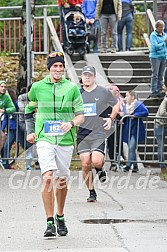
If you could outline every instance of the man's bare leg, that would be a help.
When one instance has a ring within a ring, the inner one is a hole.
[[[68,230],[65,224],[64,215],[64,207],[67,194],[67,183],[66,178],[64,179],[57,179],[56,187],[56,191],[57,209],[56,221],[57,227],[57,231],[60,236],[66,236],[68,232]]]
[[[97,195],[94,188],[94,186],[93,175],[91,167],[91,154],[89,153],[82,153],[81,155],[80,153],[80,158],[82,166],[82,174],[86,185],[90,193],[90,197],[86,200],[89,202],[97,201],[96,200]]]
[[[42,193],[42,197],[45,210],[47,218],[47,228],[44,234],[44,237],[55,236],[56,234],[56,229],[54,223],[54,197],[53,182],[52,173],[53,172],[49,171],[45,173],[44,172],[43,178]]]
[[[49,171],[47,172],[43,175],[42,195],[42,197],[47,218],[49,217],[53,217],[54,215],[54,194],[53,187],[52,172]]]

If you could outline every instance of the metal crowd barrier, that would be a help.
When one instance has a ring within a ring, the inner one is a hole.
[[[37,155],[36,148],[35,144],[29,147],[27,146],[26,137],[26,132],[24,129],[23,136],[23,142],[21,147],[20,140],[20,136],[21,132],[20,129],[19,116],[23,113],[17,112],[13,114],[16,121],[15,139],[11,149],[11,151],[9,147],[9,141],[12,139],[8,139],[7,144],[7,157],[3,157],[3,148],[1,152],[0,164],[0,168],[4,169],[4,164],[7,159],[11,165],[14,164],[15,169],[26,169],[27,163],[35,169],[35,163],[37,160]],[[155,126],[155,119],[167,119],[166,117],[161,117],[149,116],[147,117],[142,117],[143,121],[145,128],[145,140],[141,143],[137,144],[137,152],[140,159],[134,162],[138,164],[142,164],[145,166],[149,165],[153,167],[162,164],[167,164],[164,162],[159,162],[157,152],[157,147],[156,138],[154,134]],[[137,119],[137,137],[139,133],[139,120],[141,117],[136,117],[128,115],[129,116],[125,116],[120,120],[115,120],[113,127],[113,147],[114,145],[113,152],[113,159],[111,159],[106,156],[106,162],[110,162],[116,166],[116,170],[120,170],[123,171],[123,167],[127,162],[132,161],[125,157],[124,158],[122,142],[122,138],[124,123],[125,118],[129,117],[131,121]],[[162,146],[164,146],[164,152],[165,160],[167,160],[167,141],[164,142],[162,137]],[[5,130],[6,136],[9,132],[10,120],[12,119],[10,114],[8,120],[7,126]],[[73,156],[72,161],[79,161],[79,158],[76,153],[76,148]],[[2,120],[3,114],[0,117],[0,131],[1,133]],[[131,122],[129,124],[129,136],[131,132]],[[2,141],[2,136],[0,133],[0,145]],[[128,157],[128,144],[126,148]],[[105,153],[108,154],[108,146]],[[163,131],[165,130],[165,126],[163,126]]]
[[[1,152],[0,167],[1,165],[1,168],[9,169],[5,167],[9,164],[9,167],[13,167],[12,164],[17,169],[31,169],[36,167],[34,165],[37,160],[37,155],[35,143],[34,145],[29,144],[26,140],[26,133],[24,121],[21,128],[21,124],[19,120],[19,116],[24,114],[19,112],[15,112],[15,113],[7,115],[6,114],[7,122],[6,126],[4,130],[4,131],[6,135],[6,139],[2,149]],[[0,142],[2,145],[2,133],[3,119],[4,115],[1,115],[0,118]],[[16,123],[16,128],[11,130],[10,127],[10,121],[14,119]],[[12,141],[12,144],[9,143]],[[11,149],[10,145],[12,145]]]
[[[165,160],[162,162],[159,162],[158,158],[157,145],[155,134],[155,123],[156,119],[162,119],[167,120],[167,118],[165,117],[148,116],[148,117],[137,117],[129,115],[125,115],[119,122],[116,122],[120,124],[119,144],[119,150],[117,154],[116,161],[117,169],[123,170],[123,166],[128,162],[132,162],[138,164],[142,164],[145,168],[145,166],[156,167],[158,168],[161,164],[165,166],[167,162],[165,162],[166,159],[167,161],[167,153],[166,149],[167,145],[167,141],[164,141],[163,136],[162,136],[161,140],[162,144],[161,155],[163,151]],[[139,132],[139,122],[140,118],[142,118],[145,128],[145,138],[143,142],[141,143],[137,143],[136,153],[139,158],[137,161],[128,160],[128,155],[129,153],[128,148],[128,144],[126,147],[127,157],[123,159],[122,156],[122,152],[125,152],[122,148],[122,142],[123,132],[124,122],[125,118],[130,118],[128,132],[129,130],[129,137],[128,141],[129,141],[131,133],[131,126],[132,120],[137,119],[137,138],[138,140]],[[163,125],[162,129],[163,134],[167,126]]]

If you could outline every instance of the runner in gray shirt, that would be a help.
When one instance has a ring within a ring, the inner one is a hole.
[[[89,198],[86,200],[89,202],[96,201],[97,195],[93,184],[92,165],[94,166],[101,182],[105,182],[107,174],[103,167],[104,163],[104,159],[105,139],[113,133],[114,129],[115,128],[111,126],[119,110],[119,104],[116,98],[112,95],[110,91],[101,86],[97,86],[95,82],[96,76],[96,72],[94,67],[90,66],[84,66],[82,73],[82,84],[81,92],[84,104],[84,111],[85,121],[80,126],[78,130],[77,137],[77,148],[79,156],[81,161],[82,167],[83,177],[88,188],[90,192]]]

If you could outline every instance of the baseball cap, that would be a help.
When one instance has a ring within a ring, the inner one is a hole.
[[[90,73],[91,74],[96,75],[96,71],[94,67],[92,66],[85,66],[82,71],[82,74],[86,73]]]

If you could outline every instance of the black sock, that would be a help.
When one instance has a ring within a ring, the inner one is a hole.
[[[62,220],[64,219],[64,214],[62,215],[58,215],[57,213],[57,219]]]
[[[96,190],[92,189],[88,191],[90,191],[90,194],[92,192],[96,192],[94,191]]]
[[[47,220],[47,222],[52,222],[54,225],[54,218],[52,217],[48,217]]]

